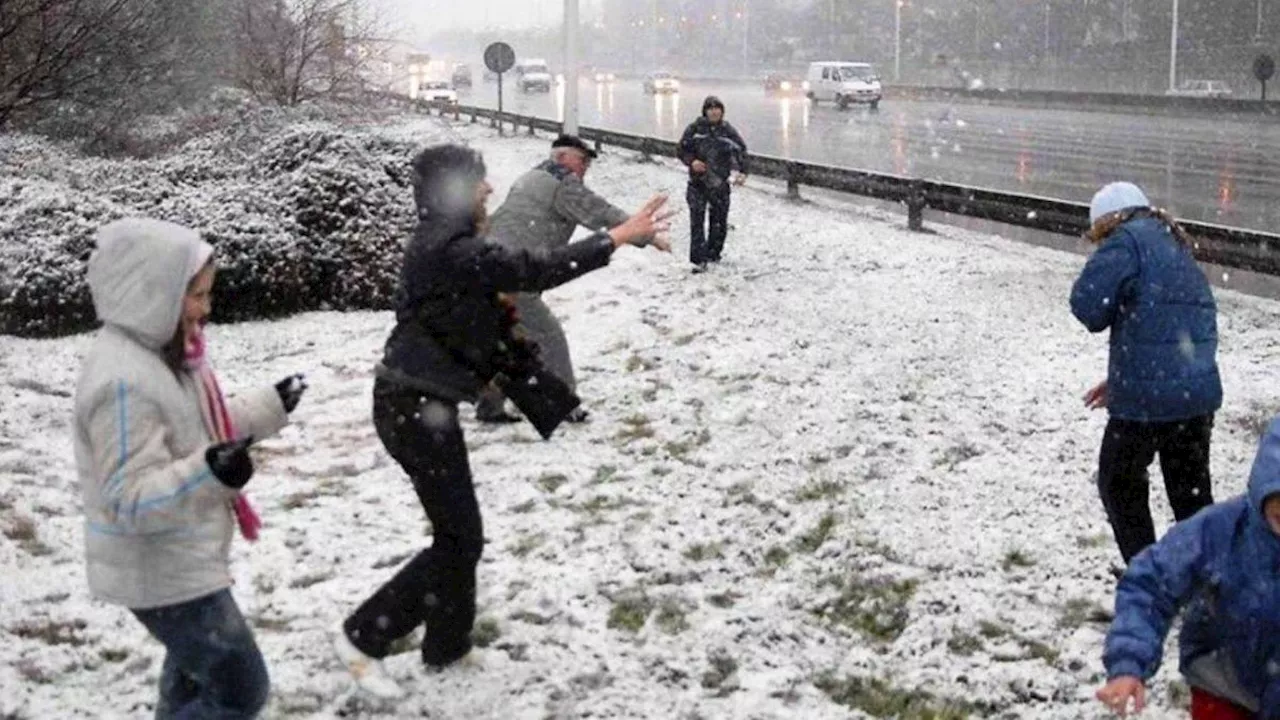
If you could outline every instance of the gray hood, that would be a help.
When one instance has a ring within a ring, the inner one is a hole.
[[[103,323],[124,330],[149,347],[159,350],[173,337],[180,319],[183,299],[190,281],[212,256],[213,247],[201,240],[197,231],[175,224],[151,219],[127,218],[103,226],[97,233],[96,248],[89,261],[87,278],[97,316]]]

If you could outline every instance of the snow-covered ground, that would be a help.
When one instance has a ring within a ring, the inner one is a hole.
[[[943,227],[934,235],[909,234],[898,216],[833,202],[790,204],[769,186],[736,193],[725,263],[704,276],[687,273],[687,219],[679,221],[676,256],[627,249],[610,267],[549,294],[553,308],[565,319],[592,421],[541,443],[531,427],[466,427],[489,540],[480,570],[480,607],[488,645],[482,667],[425,675],[412,645],[388,663],[413,694],[397,705],[383,707],[357,695],[329,650],[331,629],[426,539],[426,521],[409,486],[377,442],[369,416],[371,373],[392,318],[386,313],[317,314],[213,329],[212,350],[225,385],[233,389],[305,370],[312,387],[283,436],[264,444],[250,492],[267,522],[261,542],[236,546],[237,596],[252,617],[275,683],[267,717],[595,718],[752,718],[965,717],[1021,718],[1104,718],[1092,695],[1102,681],[1100,608],[1110,608],[1111,564],[1119,562],[1091,479],[1105,415],[1084,410],[1080,395],[1105,373],[1105,336],[1090,336],[1070,317],[1065,300],[1081,257]],[[68,421],[78,356],[88,336],[52,341],[0,338],[0,718],[147,717],[163,651],[125,611],[89,600]],[[1280,304],[1219,290],[1225,405],[1218,417],[1212,455],[1218,497],[1241,492],[1261,422],[1280,406]],[[365,131],[421,142],[455,136],[483,148],[500,198],[513,178],[543,157],[549,141],[497,137],[487,128],[410,119]],[[612,150],[595,165],[588,183],[627,208],[664,189],[680,204],[684,177],[670,164],[643,164]],[[1178,718],[1172,642],[1148,718]],[[954,715],[912,712],[927,696],[954,704]],[[1161,523],[1171,518],[1153,466],[1152,492]]]

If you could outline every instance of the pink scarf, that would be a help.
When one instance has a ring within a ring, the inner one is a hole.
[[[201,412],[207,429],[216,442],[221,443],[238,439],[238,435],[213,370],[206,361],[204,336],[200,331],[186,349],[186,367],[194,376],[200,398]],[[242,491],[235,496],[232,506],[242,535],[251,542],[256,541],[262,522]]]

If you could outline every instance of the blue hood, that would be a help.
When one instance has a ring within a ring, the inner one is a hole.
[[[1260,443],[1251,471],[1248,491],[1251,509],[1261,516],[1263,503],[1270,495],[1280,494],[1280,417],[1276,417],[1270,424]]]

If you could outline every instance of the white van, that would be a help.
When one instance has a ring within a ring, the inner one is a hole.
[[[810,63],[807,79],[809,85],[808,98],[814,102],[833,102],[842,109],[856,103],[869,104],[872,109],[877,109],[882,96],[881,82],[872,65],[865,63],[826,61]]]
[[[517,78],[516,83],[520,91],[528,93],[535,91],[550,92],[553,83],[553,79],[549,71],[547,62],[542,59],[527,59],[516,64],[514,68]]]

